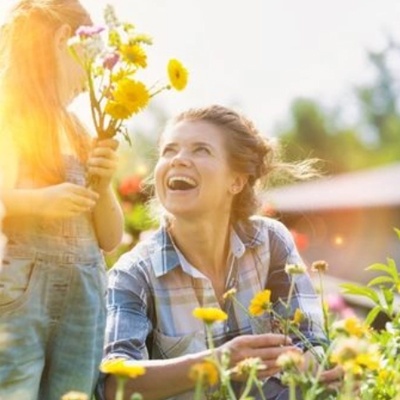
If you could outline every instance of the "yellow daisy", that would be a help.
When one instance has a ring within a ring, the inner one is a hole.
[[[142,47],[136,44],[123,44],[120,48],[120,52],[123,59],[127,62],[134,65],[139,67],[146,68],[147,66],[147,55]]]
[[[109,115],[113,118],[119,120],[121,120],[129,118],[132,114],[129,109],[122,104],[116,102],[112,100],[111,100],[106,103],[104,110],[105,113]]]
[[[173,88],[179,91],[183,90],[186,86],[188,81],[188,73],[187,69],[183,66],[181,62],[175,59],[171,59],[168,64],[168,74],[171,85]]]
[[[292,323],[297,326],[301,324],[301,323],[305,318],[305,316],[303,312],[298,308],[295,311],[293,318]]]
[[[260,316],[270,309],[271,308],[271,304],[270,300],[271,296],[271,291],[269,290],[264,290],[262,291],[257,293],[253,298],[248,308],[249,312],[251,316]]]
[[[145,368],[141,365],[137,363],[139,362],[118,358],[109,360],[103,361],[100,366],[100,370],[104,373],[112,374],[123,377],[135,378],[141,376],[145,374]]]
[[[193,316],[203,321],[207,324],[211,324],[218,321],[223,321],[227,319],[227,314],[223,311],[221,309],[212,307],[206,308],[201,308],[197,307],[199,308],[195,308],[193,312]]]
[[[141,82],[126,78],[119,81],[116,89],[113,94],[115,102],[123,106],[133,114],[137,113],[143,109],[147,106],[150,99],[150,95],[146,86]]]
[[[200,380],[202,384],[208,386],[212,386],[218,383],[219,379],[219,373],[218,369],[216,365],[213,361],[209,360],[202,361],[204,362],[194,364],[190,369],[189,373],[189,377],[192,381],[196,382]]]

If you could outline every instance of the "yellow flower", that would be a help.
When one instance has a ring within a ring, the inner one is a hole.
[[[285,267],[285,272],[290,275],[300,274],[304,274],[306,271],[306,266],[299,264],[287,264]]]
[[[285,370],[292,369],[301,369],[305,363],[305,360],[303,354],[298,351],[289,350],[289,351],[283,353],[277,358],[276,363],[278,366]]]
[[[305,317],[304,313],[298,308],[295,311],[292,322],[293,324],[298,326],[299,325],[304,321]]]
[[[333,330],[339,333],[343,333],[348,336],[351,336],[361,338],[365,336],[370,336],[370,329],[367,325],[363,323],[356,317],[350,317],[343,320],[337,321],[333,324]]]
[[[125,44],[120,46],[120,52],[123,59],[129,63],[133,64],[140,67],[145,68],[147,67],[147,55],[142,47],[136,44]]]
[[[219,379],[219,373],[218,369],[216,365],[213,361],[209,360],[204,360],[203,362],[194,364],[190,369],[189,373],[189,377],[191,380],[196,382],[200,380],[203,385],[212,386],[218,383]]]
[[[218,321],[223,321],[227,319],[227,314],[223,311],[221,309],[212,307],[208,308],[201,308],[197,307],[199,308],[195,308],[193,312],[193,316],[199,319],[204,321],[207,324],[211,324]]]
[[[262,362],[261,358],[257,357],[248,357],[250,358],[246,358],[238,363],[236,365],[232,370],[233,373],[240,375],[248,375],[253,371],[265,370],[267,368],[266,367]]]
[[[168,64],[168,74],[170,82],[173,88],[179,91],[183,90],[186,86],[188,81],[188,72],[186,68],[181,64],[181,62],[175,59],[171,59]]]
[[[234,296],[235,296],[236,292],[237,292],[236,288],[232,288],[230,289],[223,294],[223,299],[225,300]]]
[[[108,360],[102,362],[100,369],[103,373],[111,374],[123,377],[135,378],[145,374],[145,368],[136,361],[128,360],[120,358],[117,358]]]
[[[116,88],[112,94],[114,98],[108,102],[105,108],[106,113],[117,119],[125,119],[133,114],[137,113],[146,107],[150,99],[149,93],[145,85],[141,82],[126,78],[119,81]]]
[[[89,398],[87,394],[81,392],[71,391],[62,396],[61,399],[62,400],[89,400]]]
[[[271,291],[269,290],[264,290],[262,291],[257,293],[252,299],[248,309],[251,316],[261,316],[264,312],[268,311],[271,307],[270,299],[271,295]]]
[[[132,114],[128,108],[123,105],[112,100],[111,100],[107,102],[107,103],[104,110],[106,114],[110,115],[112,118],[117,119],[125,119],[131,116],[131,114]]]
[[[377,370],[380,365],[380,355],[377,346],[367,341],[367,340],[351,337],[338,342],[333,349],[330,359],[334,363],[342,366],[345,371],[354,375],[361,375],[366,370]]]

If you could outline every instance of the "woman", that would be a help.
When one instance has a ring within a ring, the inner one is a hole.
[[[254,295],[261,290],[270,289],[277,313],[281,310],[279,299],[287,299],[291,278],[285,272],[285,264],[302,264],[290,233],[280,222],[268,218],[254,216],[257,205],[255,189],[258,184],[276,170],[300,179],[312,173],[310,163],[291,165],[277,162],[270,144],[245,117],[230,109],[218,105],[200,109],[194,109],[184,112],[169,123],[161,136],[159,157],[155,170],[155,186],[157,198],[165,212],[165,221],[157,232],[137,245],[134,249],[122,256],[110,272],[109,283],[105,359],[120,357],[128,359],[141,360],[146,369],[145,375],[129,382],[126,399],[136,390],[147,399],[192,399],[194,383],[188,378],[189,367],[208,356],[203,323],[192,316],[192,311],[197,307],[219,307],[229,315],[224,323],[213,325],[213,339],[219,353],[228,349],[232,366],[247,357],[261,357],[266,369],[260,372],[260,378],[270,377],[280,371],[275,361],[280,354],[300,344],[294,337],[289,341],[284,335],[267,332],[259,332],[256,325],[235,301],[224,300],[223,294],[234,287],[238,301],[247,307]],[[291,301],[292,311],[299,307],[308,317],[300,328],[311,344],[318,346],[324,339],[318,302],[307,274],[295,277],[295,294]],[[273,379],[264,387],[269,399],[285,395],[285,389]],[[105,382],[106,400],[113,400],[116,382],[110,375]]]
[[[19,0],[10,11],[0,33],[0,170],[3,174],[1,198],[5,208],[4,232],[8,239],[0,275],[0,398],[10,400],[57,400],[72,389],[90,395],[97,380],[104,336],[106,276],[102,250],[109,251],[116,247],[121,239],[123,222],[122,213],[111,186],[111,180],[117,164],[116,150],[118,142],[114,140],[99,141],[92,147],[90,137],[76,118],[68,110],[70,103],[85,87],[85,72],[69,51],[68,41],[79,26],[91,24],[90,16],[77,0]],[[87,188],[86,175],[96,176],[97,186]]]

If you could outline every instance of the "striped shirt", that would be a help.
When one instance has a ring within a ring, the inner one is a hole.
[[[162,227],[157,231],[121,257],[109,272],[108,311],[106,332],[105,359],[120,357],[131,359],[165,359],[205,350],[207,346],[204,325],[191,314],[195,307],[220,307],[210,280],[186,260],[184,256],[174,244],[166,228]],[[280,299],[286,302],[292,278],[296,280],[290,306],[292,313],[298,308],[307,316],[300,326],[302,332],[314,346],[318,346],[324,339],[320,303],[307,274],[289,276],[285,271],[285,264],[303,264],[290,232],[281,222],[268,218],[256,216],[250,219],[249,224],[238,224],[231,228],[229,272],[225,290],[236,288],[236,298],[246,309],[255,294],[264,289],[271,289],[271,300],[276,311],[284,315],[285,310]],[[227,321],[212,324],[214,344],[217,346],[239,335],[272,331],[269,315],[252,319],[235,300],[227,299],[222,308],[228,315]],[[298,339],[292,337],[295,344],[302,345]],[[182,395],[174,398],[184,399]]]

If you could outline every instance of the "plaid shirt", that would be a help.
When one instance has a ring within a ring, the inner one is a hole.
[[[207,349],[203,323],[192,316],[193,309],[197,307],[220,307],[210,280],[187,261],[174,244],[165,227],[162,227],[149,238],[141,242],[129,252],[123,255],[109,272],[108,311],[106,334],[105,358],[123,357],[130,359],[165,359]],[[231,229],[231,252],[230,271],[225,290],[236,288],[236,299],[246,308],[255,294],[264,289],[271,289],[271,299],[277,312],[285,313],[280,300],[286,301],[291,279],[295,279],[291,307],[292,312],[298,308],[307,316],[300,329],[313,345],[319,345],[323,339],[320,303],[307,274],[288,276],[284,269],[286,264],[304,264],[296,248],[291,234],[283,224],[273,219],[262,217],[252,217],[249,224],[237,225]],[[271,325],[267,315],[252,319],[235,301],[227,300],[223,308],[229,317],[226,321],[213,324],[213,337],[216,347],[238,335],[271,331]],[[293,342],[302,345],[293,337]]]

